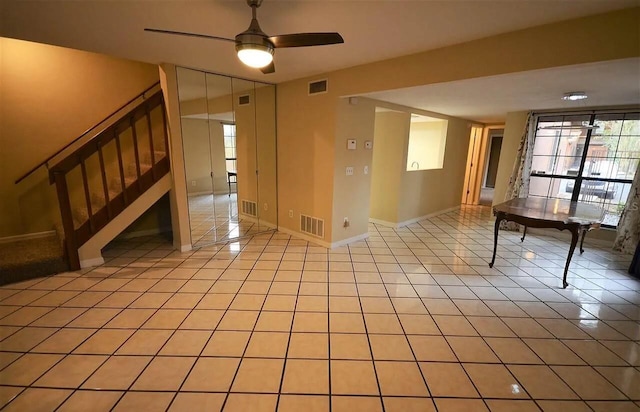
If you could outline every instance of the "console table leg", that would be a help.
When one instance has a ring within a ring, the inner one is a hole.
[[[584,251],[583,246],[585,237],[588,230],[583,230],[582,233],[580,245],[580,254],[584,253]]]
[[[579,234],[580,228],[571,228],[572,238],[568,256],[565,267],[564,271],[563,280],[563,288],[566,288],[568,285],[567,280],[566,280],[570,263],[576,246],[578,241]]]
[[[524,240],[526,236],[527,230],[527,226],[522,226],[524,227],[523,234],[522,239],[521,237],[521,242],[524,242]]]
[[[500,223],[503,219],[503,215],[499,213],[499,214],[496,215],[496,219],[494,231],[494,246],[492,260],[489,264],[489,267],[492,268],[495,262],[497,247],[498,235]]]

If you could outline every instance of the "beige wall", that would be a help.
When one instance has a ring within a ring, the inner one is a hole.
[[[520,143],[522,137],[525,130],[528,112],[512,112],[507,113],[502,143],[494,193],[493,205],[504,202],[508,184],[513,169],[514,163]]]
[[[422,217],[458,206],[463,185],[467,150],[469,143],[469,121],[462,119],[440,116],[448,122],[444,152],[443,169],[406,171],[409,143],[409,134],[412,109],[406,107],[404,111],[376,112],[375,123],[375,135],[373,155],[373,167],[371,179],[371,218],[394,225],[403,224]],[[438,116],[430,112],[429,116]]]
[[[405,167],[404,156],[405,150],[404,143],[406,142],[409,131],[411,113],[403,112],[388,111],[375,113],[375,122],[373,156],[371,172],[371,183],[370,212],[369,217],[380,221],[391,223],[398,223],[398,204],[401,182],[401,176]]]
[[[333,184],[335,148],[335,126],[337,95],[329,89],[329,93],[312,96],[307,96],[307,80],[298,80],[277,85],[277,117],[278,201],[278,223],[280,227],[299,233],[299,213],[320,218],[325,220],[325,240],[330,241],[332,228]],[[293,216],[289,218],[289,210]]]
[[[443,169],[412,171],[403,170],[402,174],[397,222],[406,222],[424,216],[452,208],[460,205],[460,196],[463,187],[467,150],[469,143],[469,122],[461,119],[449,118],[448,124]]]
[[[342,220],[348,212],[347,200],[342,198],[345,188],[353,187],[344,173],[345,162],[341,159],[343,137],[337,135],[339,113],[343,104],[341,97],[376,91],[553,67],[640,56],[640,38],[637,34],[637,22],[640,17],[640,9],[636,8],[546,25],[513,32],[417,54],[364,65],[279,84],[277,108],[278,123],[279,225],[285,229],[298,231],[299,212],[325,219],[326,226],[334,230],[342,225]],[[415,205],[410,208],[413,213],[459,204],[462,186],[453,191],[457,200],[453,202],[448,200],[449,192],[423,209]],[[311,96],[307,93],[308,82],[327,78],[329,87],[328,93]],[[457,179],[457,173],[463,173],[467,150],[465,145],[461,155],[463,159],[460,172],[447,169],[451,174],[437,176],[444,179]],[[338,234],[326,233],[325,240],[334,242],[349,237],[342,231]],[[413,183],[422,188],[437,177],[433,175]],[[500,164],[497,187],[503,183],[505,166]],[[457,136],[468,135],[468,129],[462,134],[461,124],[453,127]],[[507,136],[502,158],[509,159]],[[496,188],[496,199],[505,194]],[[440,193],[431,192],[429,196],[440,197]],[[294,212],[294,219],[287,216],[290,210]],[[469,64],[480,60],[484,64]],[[366,205],[366,201],[359,201],[360,206]],[[353,135],[358,141],[363,137]]]
[[[50,230],[60,217],[53,187],[48,185],[46,169],[42,168],[18,185],[13,184],[16,179],[142,91],[158,80],[158,71],[156,66],[80,51],[10,39],[0,37],[0,237]]]
[[[326,237],[326,241],[337,242],[361,236],[367,233],[369,213],[371,170],[373,151],[365,148],[364,143],[367,139],[373,141],[375,120],[375,106],[372,100],[364,99],[357,99],[357,104],[350,104],[348,98],[338,99],[335,136],[334,159],[333,204],[332,237]],[[347,142],[350,138],[356,140],[356,150],[347,150]],[[346,175],[346,167],[354,167],[354,174],[350,176]],[[344,228],[344,217],[350,222],[348,227]],[[365,165],[369,169],[368,174],[363,173]]]

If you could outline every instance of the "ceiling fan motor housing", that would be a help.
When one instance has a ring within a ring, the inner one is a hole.
[[[275,47],[271,41],[264,34],[250,33],[245,32],[240,34],[236,36],[235,40],[236,46],[236,52],[246,48],[257,48],[265,50],[273,55]]]

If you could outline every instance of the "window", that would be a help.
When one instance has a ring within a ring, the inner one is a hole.
[[[538,116],[536,125],[534,151],[533,149],[529,195],[534,197],[557,198],[592,203],[605,209],[604,226],[616,227],[630,190],[633,177],[640,162],[640,112],[628,113],[597,113],[582,115],[568,115]]]
[[[412,114],[410,127],[406,171],[440,169],[444,168],[443,167],[448,121],[436,118]]]
[[[236,140],[236,128],[235,124],[223,124],[223,131],[225,152],[226,166],[226,171],[237,171]]]

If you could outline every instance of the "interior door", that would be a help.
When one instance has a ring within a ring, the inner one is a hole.
[[[504,136],[492,136],[489,158],[487,169],[487,174],[486,178],[485,187],[491,188],[495,188],[495,184],[497,175],[498,165],[503,137]]]
[[[267,84],[182,68],[178,68],[178,81],[186,178],[191,229],[192,245],[198,247],[217,242],[223,242],[277,228],[276,130],[275,86]]]
[[[229,141],[230,130],[235,129],[232,102],[232,81],[230,77],[206,73],[207,100],[207,112],[209,135],[209,149],[211,164],[211,174],[215,216],[209,239],[212,243],[238,237],[237,225],[238,221],[238,210],[235,189],[229,181],[230,172],[233,166],[226,160],[229,156],[227,145]]]
[[[191,245],[197,245],[211,239],[211,230],[215,225],[215,217],[214,188],[212,178],[209,129],[207,117],[207,90],[205,73],[178,67],[177,71],[178,81],[178,90],[181,120],[181,127],[183,142],[183,151],[191,233]]]

